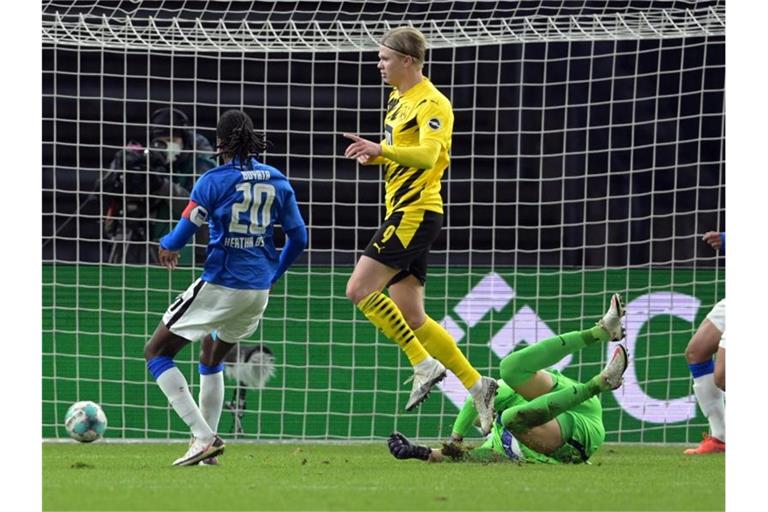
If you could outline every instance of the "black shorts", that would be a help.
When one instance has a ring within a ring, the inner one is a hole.
[[[388,287],[410,275],[416,277],[422,285],[426,282],[428,253],[433,243],[439,236],[443,221],[443,214],[425,210],[396,212],[387,218],[375,234],[364,251],[364,255],[390,267],[401,270],[387,283]]]

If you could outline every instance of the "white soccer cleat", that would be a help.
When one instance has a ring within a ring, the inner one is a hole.
[[[621,318],[625,315],[625,309],[620,294],[616,293],[611,297],[609,309],[601,319],[596,324],[608,332],[611,337],[611,341],[619,341],[625,337],[625,330],[621,322]]]
[[[186,466],[195,465],[205,459],[218,456],[224,452],[225,444],[223,440],[218,435],[214,435],[212,439],[206,442],[195,439],[184,456],[174,461],[173,466]]]
[[[405,407],[406,411],[410,411],[417,406],[427,398],[432,387],[446,377],[446,368],[438,361],[432,358],[432,364],[426,369],[418,369],[414,368],[414,374],[407,382],[413,379],[413,387],[408,401]]]
[[[217,456],[213,456],[202,460],[196,464],[202,466],[215,466],[219,464]],[[190,448],[194,444],[195,440],[195,436],[191,436],[188,445]]]
[[[473,397],[474,407],[478,413],[481,424],[481,431],[484,436],[490,433],[493,423],[495,415],[494,408],[494,402],[498,386],[497,381],[489,377],[481,377],[481,388]]]
[[[616,348],[611,359],[601,373],[600,376],[603,382],[612,390],[618,389],[623,384],[623,375],[628,366],[628,354],[626,349],[623,345],[619,344]]]

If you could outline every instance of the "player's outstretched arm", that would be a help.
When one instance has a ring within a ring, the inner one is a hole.
[[[426,461],[438,462],[442,461],[443,457],[438,450],[434,450],[426,446],[413,444],[402,434],[398,432],[394,432],[389,436],[388,443],[388,447],[390,452],[395,458],[403,460],[408,459],[418,459]]]
[[[384,141],[377,143],[363,138],[353,134],[343,133],[344,137],[353,141],[345,150],[345,157],[356,160],[361,165],[369,166],[372,165],[382,165],[387,163],[389,160],[382,156],[382,147]]]

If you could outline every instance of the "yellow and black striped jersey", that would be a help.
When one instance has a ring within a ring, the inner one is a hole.
[[[443,203],[440,193],[442,176],[450,161],[451,139],[454,120],[451,102],[425,77],[421,82],[412,87],[401,95],[397,89],[393,89],[389,96],[384,125],[386,144],[394,148],[403,147],[418,147],[430,139],[440,144],[439,154],[435,164],[430,168],[407,167],[391,160],[384,158],[385,199],[387,216],[396,211],[427,210],[443,213]]]

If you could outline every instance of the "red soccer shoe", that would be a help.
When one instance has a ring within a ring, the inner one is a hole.
[[[725,453],[725,442],[722,441],[705,433],[702,441],[696,448],[692,448],[686,449],[683,453],[686,455],[695,455],[717,453]]]

